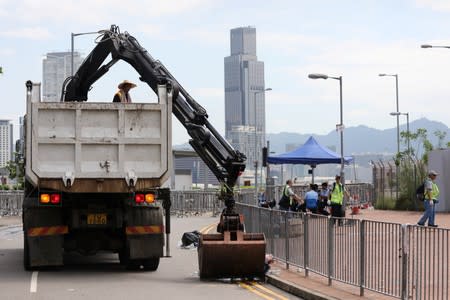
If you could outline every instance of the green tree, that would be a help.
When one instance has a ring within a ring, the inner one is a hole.
[[[16,160],[7,162],[6,168],[8,172],[8,177],[11,179],[16,179],[18,187],[23,187],[24,181],[24,175],[25,171],[24,166],[24,162],[20,154],[19,156],[18,153],[15,153]]]
[[[399,153],[395,158],[400,167],[400,180],[399,184],[400,194],[398,203],[396,203],[396,208],[404,210],[414,209],[417,210],[421,204],[417,201],[415,193],[417,186],[423,181],[426,176],[426,172],[428,163],[428,158],[429,152],[436,148],[441,149],[443,144],[447,133],[437,130],[433,133],[438,139],[438,144],[435,148],[428,138],[427,129],[419,128],[415,133],[401,132],[401,140],[406,146],[409,138],[411,148]],[[450,142],[447,142],[446,146],[450,147]]]
[[[437,148],[439,149],[443,149],[444,147],[444,140],[447,134],[448,133],[443,131],[437,130],[434,133],[435,135],[438,139],[438,143]]]

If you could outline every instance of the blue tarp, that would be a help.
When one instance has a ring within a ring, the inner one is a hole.
[[[341,164],[341,156],[325,147],[322,146],[311,136],[305,143],[304,145],[290,152],[279,154],[280,155],[269,156],[267,160],[269,164],[303,164],[307,165],[330,164]],[[344,163],[347,164],[351,162],[354,158],[346,156],[348,157],[344,157]]]

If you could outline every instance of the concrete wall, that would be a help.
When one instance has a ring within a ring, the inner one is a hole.
[[[440,175],[436,179],[436,184],[438,185],[440,193],[439,199],[439,203],[436,207],[436,211],[441,212],[450,212],[450,149],[442,149],[438,150],[434,150],[429,153],[429,160],[428,164],[429,170],[433,170],[437,171]]]

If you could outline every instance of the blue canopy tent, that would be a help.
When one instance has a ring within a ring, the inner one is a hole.
[[[314,183],[314,168],[319,164],[341,164],[341,156],[325,147],[317,143],[317,141],[311,136],[304,144],[304,145],[292,151],[272,156],[268,156],[267,162],[271,164],[301,164],[310,165],[312,169],[312,183]],[[349,164],[354,159],[348,156],[344,158],[344,163]]]

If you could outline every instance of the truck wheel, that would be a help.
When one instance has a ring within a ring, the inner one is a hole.
[[[118,253],[119,260],[121,265],[126,265],[128,261],[128,256],[126,255],[126,251],[124,250],[120,250]]]
[[[153,271],[157,270],[157,269],[159,265],[160,258],[159,257],[155,257],[155,258],[144,259],[142,262],[144,269],[149,271]]]
[[[141,264],[141,260],[131,259],[129,257],[129,248],[127,247],[124,249],[119,251],[118,256],[119,254],[119,258],[120,264],[125,266],[127,270],[136,270],[140,269]]]
[[[139,260],[128,260],[126,264],[126,269],[129,270],[133,270],[131,271],[138,270],[139,270],[141,266],[141,261]]]
[[[29,247],[26,234],[25,231],[23,235],[24,239],[23,257],[23,261],[24,269],[27,271],[31,271],[32,269],[30,263],[29,251]]]

